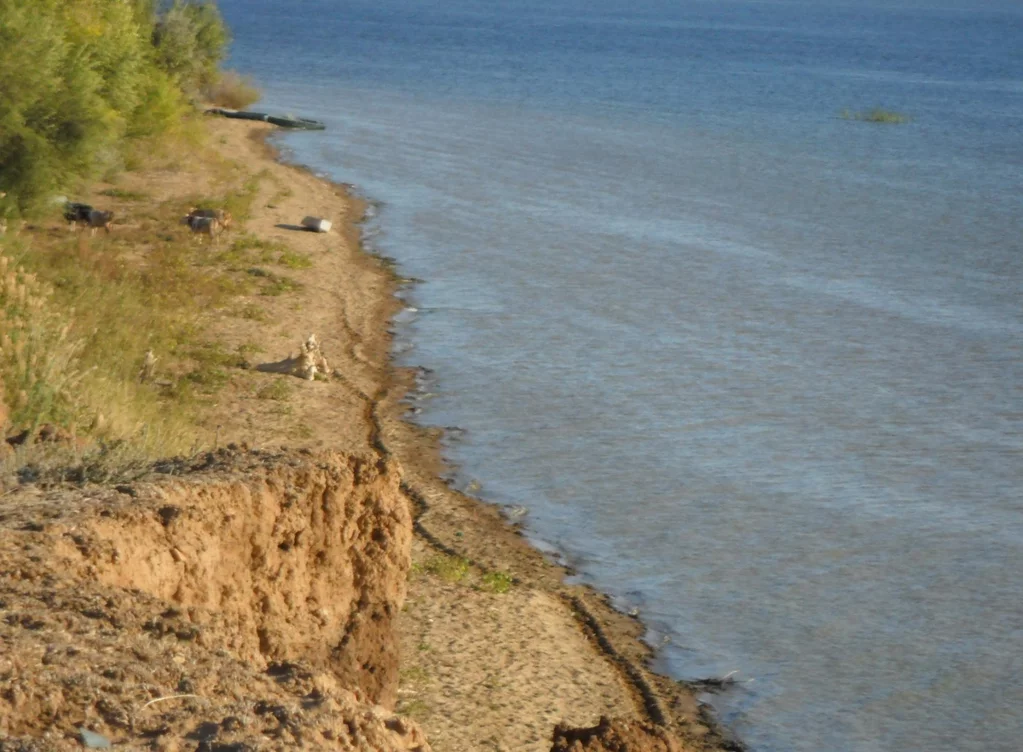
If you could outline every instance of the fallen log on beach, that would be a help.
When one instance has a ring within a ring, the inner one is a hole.
[[[282,127],[309,130],[323,130],[327,127],[323,122],[312,119],[299,117],[289,114],[276,115],[260,112],[235,110],[224,108],[211,108],[206,110],[204,114],[212,114],[230,118],[268,122]]]

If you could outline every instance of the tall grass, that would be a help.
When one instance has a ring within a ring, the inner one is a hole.
[[[137,466],[144,459],[183,453],[212,442],[214,436],[203,426],[207,407],[245,364],[242,354],[227,352],[207,334],[208,312],[237,306],[238,296],[260,290],[245,269],[234,268],[227,258],[210,263],[211,249],[196,244],[179,220],[190,201],[229,207],[239,216],[246,216],[264,175],[235,176],[236,187],[219,196],[178,198],[134,206],[134,220],[107,236],[40,228],[19,237],[0,235],[0,379],[9,413],[8,432],[26,430],[32,433],[49,422],[77,440],[73,446],[36,445],[30,440],[6,466],[35,467],[41,462],[62,473],[71,465],[95,480]],[[140,372],[147,349],[158,358],[153,378],[141,379]],[[131,195],[140,202],[144,194]]]
[[[10,424],[35,428],[44,422],[67,423],[73,419],[75,408],[75,390],[83,375],[79,365],[82,343],[70,335],[71,327],[51,306],[50,290],[34,275],[21,269],[7,253],[6,248],[0,247],[0,365],[4,391],[8,394]]]

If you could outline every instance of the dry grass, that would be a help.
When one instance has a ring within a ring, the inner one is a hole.
[[[2,476],[86,478],[127,477],[153,458],[195,452],[216,440],[204,418],[220,392],[247,373],[246,353],[227,351],[208,335],[211,314],[217,311],[259,320],[266,315],[248,295],[283,295],[301,288],[297,282],[271,273],[256,279],[238,256],[266,255],[269,263],[305,269],[304,257],[281,244],[267,244],[251,239],[218,253],[210,246],[197,244],[180,220],[189,207],[198,204],[228,209],[239,223],[247,219],[266,172],[252,174],[242,166],[223,159],[199,144],[200,168],[166,164],[163,153],[155,152],[146,167],[157,175],[194,169],[206,170],[202,180],[183,179],[182,184],[211,186],[214,192],[156,199],[136,187],[149,188],[145,175],[129,188],[109,188],[98,193],[115,203],[115,227],[110,234],[69,233],[57,214],[18,236],[0,235],[0,376],[10,411],[7,434],[51,424],[75,439],[58,446],[29,442],[3,461]],[[147,349],[157,357],[154,374],[143,383],[139,372]],[[277,401],[288,399],[278,386],[260,396]]]
[[[233,109],[243,109],[257,102],[261,97],[261,93],[250,77],[244,76],[234,71],[224,71],[215,83],[205,92],[206,97],[210,103],[222,107]]]

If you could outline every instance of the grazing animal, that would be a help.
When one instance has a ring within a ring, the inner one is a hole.
[[[80,223],[88,223],[89,215],[93,210],[93,206],[81,203],[69,201],[65,203],[64,214],[64,218],[69,224],[69,229],[73,228]]]
[[[200,208],[192,207],[187,215],[190,217],[197,217],[212,218],[216,219],[223,229],[229,228],[233,220],[230,212],[220,209]]]
[[[92,235],[94,235],[97,229],[102,228],[109,234],[111,230],[110,226],[115,213],[111,211],[101,211],[93,209],[89,212],[84,224],[89,227]]]
[[[217,242],[219,235],[222,231],[222,226],[218,219],[213,217],[187,215],[182,221],[189,226],[193,234],[199,237],[200,242],[202,242],[202,235],[207,235],[215,243]]]
[[[64,212],[64,218],[68,221],[70,229],[78,226],[90,228],[91,234],[95,234],[95,229],[104,228],[108,234],[110,230],[110,225],[114,216],[113,211],[102,211],[94,209],[91,205],[75,202],[66,202]]]

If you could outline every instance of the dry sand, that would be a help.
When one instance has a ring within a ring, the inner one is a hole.
[[[416,720],[435,750],[549,750],[555,723],[591,727],[604,715],[670,728],[687,750],[732,749],[688,690],[646,669],[651,653],[642,641],[643,624],[612,609],[604,596],[584,587],[565,585],[565,570],[548,562],[491,506],[452,490],[441,478],[445,468],[439,452],[438,432],[406,423],[403,399],[413,383],[415,374],[392,367],[390,320],[399,305],[393,295],[401,283],[387,264],[360,249],[358,223],[365,207],[342,186],[319,179],[306,170],[279,163],[264,139],[275,129],[263,123],[210,119],[211,143],[225,158],[263,175],[250,219],[240,231],[282,241],[313,259],[313,267],[288,273],[305,285],[301,294],[257,299],[265,314],[257,321],[210,311],[209,330],[229,351],[246,342],[258,342],[264,351],[254,360],[272,362],[294,355],[304,337],[316,332],[335,373],[329,380],[305,381],[289,376],[238,369],[209,415],[206,428],[221,446],[231,442],[258,449],[282,445],[382,456],[399,468],[401,489],[411,504],[415,525],[408,599],[398,621],[402,648],[397,711]],[[145,191],[157,200],[204,191],[212,176],[172,171],[127,175],[120,187]],[[293,393],[286,405],[252,396],[261,386],[287,378]],[[306,214],[330,219],[334,230],[323,235],[296,228]]]

